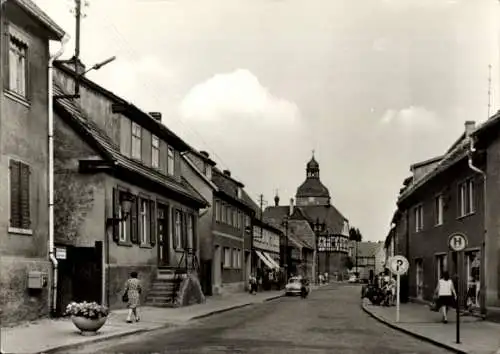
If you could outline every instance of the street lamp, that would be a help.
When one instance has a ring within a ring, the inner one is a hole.
[[[117,225],[115,224],[127,220],[130,214],[132,204],[135,200],[134,196],[130,194],[126,193],[121,196],[120,200],[121,212],[121,217],[119,218],[114,217],[112,218],[108,218],[107,220],[107,224],[108,226],[113,225]]]
[[[319,256],[318,245],[319,233],[320,235],[322,225],[320,224],[319,219],[316,219],[316,221],[314,225],[314,231],[316,240],[315,241],[314,257],[315,267],[314,266],[315,270],[316,283],[319,283],[319,273],[320,275],[319,268]]]

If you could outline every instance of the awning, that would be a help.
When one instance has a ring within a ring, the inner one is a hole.
[[[261,253],[262,253],[264,257],[268,258],[268,259],[273,266],[272,268],[274,268],[279,269],[280,267],[278,263],[267,253],[262,251]]]
[[[255,250],[256,253],[260,259],[264,262],[266,266],[272,269],[274,268],[274,266],[268,259],[268,258],[264,256],[261,252],[262,251]]]

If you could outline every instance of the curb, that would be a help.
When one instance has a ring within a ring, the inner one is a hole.
[[[158,325],[158,327],[152,328],[147,328],[139,329],[113,335],[93,339],[83,342],[71,344],[60,346],[42,351],[36,353],[39,354],[52,354],[61,352],[69,349],[73,349],[87,345],[93,343],[91,344],[102,342],[107,340],[120,338],[135,334],[138,334],[153,331],[160,329],[168,328],[174,326],[171,324],[166,324],[164,325]]]
[[[130,335],[143,333],[150,332],[171,327],[175,327],[175,324],[169,323],[159,325],[153,328],[146,328],[133,330],[126,332],[108,336],[95,338],[83,342],[71,344],[60,346],[37,352],[37,354],[51,354],[60,353],[65,351],[69,349],[73,349],[87,345],[102,342],[108,340],[121,338],[126,337]],[[193,317],[188,320],[188,322],[191,321],[208,317],[233,310],[250,306],[254,304],[258,304],[260,302],[252,302],[239,305],[227,307],[222,309],[209,312],[205,314]],[[261,303],[271,301],[282,297],[285,295],[281,294],[276,296],[264,299]],[[0,354],[4,354],[3,351]],[[11,353],[4,353],[7,354]]]
[[[360,306],[363,311],[381,323],[391,328],[404,333],[418,339],[429,343],[442,348],[458,354],[469,354],[468,352],[451,346],[440,342],[433,339],[404,328],[380,317],[380,316],[376,315],[369,310],[362,304]]]

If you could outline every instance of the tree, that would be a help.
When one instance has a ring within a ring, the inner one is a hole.
[[[354,266],[354,264],[351,258],[352,257],[346,257],[344,260],[344,265],[346,269],[351,270]]]
[[[362,240],[362,235],[359,229],[357,228],[351,227],[349,231],[349,240],[354,241],[361,242]]]

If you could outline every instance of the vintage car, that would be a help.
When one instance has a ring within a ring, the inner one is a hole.
[[[306,296],[310,291],[310,287],[308,281],[304,279],[301,277],[291,277],[285,287],[285,292],[287,296],[292,295],[301,295],[301,290],[303,282],[305,282],[306,292]]]

